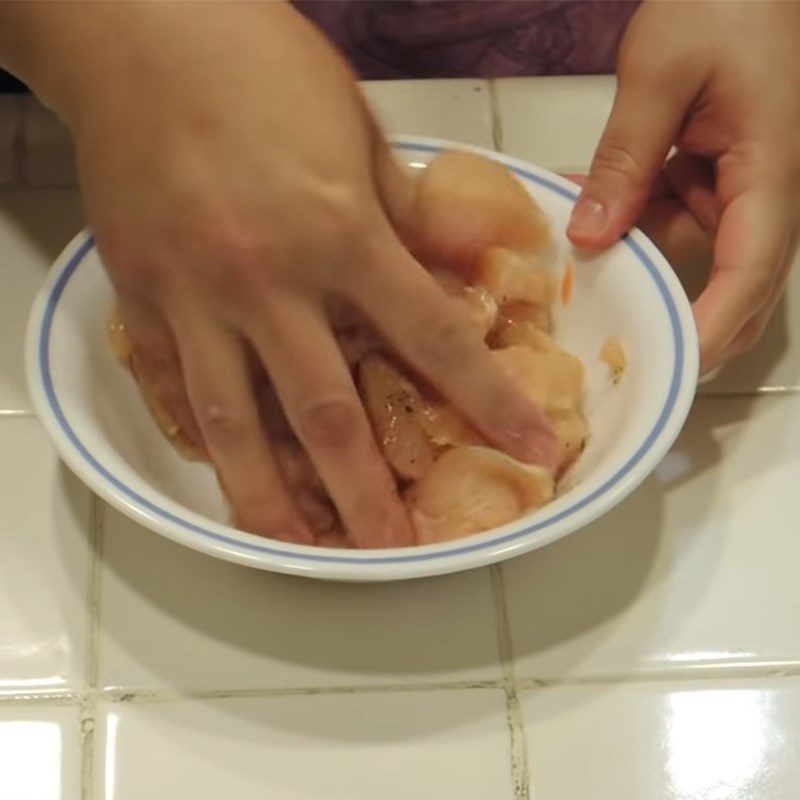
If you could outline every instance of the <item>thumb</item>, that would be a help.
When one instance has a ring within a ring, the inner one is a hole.
[[[669,82],[659,72],[666,68],[647,67],[639,58],[638,68],[620,72],[618,89],[610,115],[594,156],[591,168],[573,212],[567,231],[568,236],[575,246],[590,249],[604,248],[619,239],[633,224],[644,207],[669,150],[677,136],[693,93],[687,85],[677,80]]]

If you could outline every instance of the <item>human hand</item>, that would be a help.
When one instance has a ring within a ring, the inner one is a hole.
[[[149,357],[162,385],[154,390],[177,407],[189,406],[240,525],[251,531],[310,543],[311,535],[284,484],[253,393],[251,362],[263,364],[290,424],[310,456],[355,546],[400,546],[412,543],[412,531],[325,313],[330,301],[344,302],[363,314],[392,347],[457,407],[494,444],[524,461],[554,462],[557,446],[549,424],[500,368],[468,320],[401,243],[387,216],[400,218],[413,193],[371,121],[350,72],[317,32],[287,5],[272,3],[172,4],[134,3],[92,5],[93,22],[77,76],[53,103],[73,129],[87,211],[102,256],[118,294],[122,317],[131,338]]]
[[[747,350],[757,341],[783,291],[795,249],[800,217],[800,30],[800,2],[695,2],[689,3],[645,2],[631,20],[619,53],[617,97],[567,233],[575,245],[590,249],[604,248],[619,238],[636,220],[645,207],[661,169],[673,191],[714,241],[713,262],[708,285],[693,305],[700,339],[702,369],[706,370]],[[674,144],[678,151],[664,164],[668,152]]]

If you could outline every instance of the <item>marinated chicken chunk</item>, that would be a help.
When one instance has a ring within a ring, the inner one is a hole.
[[[554,478],[545,468],[522,464],[493,449],[473,446],[451,448],[439,458],[422,480],[412,486],[406,495],[417,534],[419,544],[432,544],[488,530],[512,521],[524,513],[543,505],[553,498]]]

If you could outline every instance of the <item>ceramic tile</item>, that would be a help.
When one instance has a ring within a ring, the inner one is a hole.
[[[24,139],[22,172],[26,182],[33,186],[71,186],[77,183],[75,161],[71,139],[68,130],[58,118],[48,109],[44,107],[32,96],[25,96],[22,103]]]
[[[17,97],[8,95],[0,95],[0,186],[13,184],[16,180],[15,149],[15,144],[19,126],[19,103]]]
[[[489,575],[486,569],[446,578],[376,585],[326,583],[270,574],[216,560],[167,541],[110,510],[105,528],[100,661],[100,681],[105,686],[174,686],[182,689],[296,687],[492,679],[500,677]]]
[[[489,148],[493,148],[492,119],[489,93],[487,81],[452,79],[419,81],[409,80],[385,81],[371,81],[362,83],[367,99],[388,134],[404,134],[445,138]]]
[[[0,412],[10,410],[30,410],[23,370],[23,340],[29,309],[52,261],[83,225],[77,192],[70,190],[0,190],[0,279],[3,287],[0,296]]]
[[[0,693],[30,693],[83,688],[86,643],[89,551],[89,493],[59,462],[38,423],[32,418],[0,419],[0,451],[6,456],[0,460],[0,648]]]
[[[627,501],[593,525],[551,546],[506,564],[504,572],[518,677],[616,676],[645,671],[690,669],[694,666],[800,663],[800,583],[796,580],[800,556],[798,475],[800,471],[800,397],[698,400],[681,437],[658,469]]]
[[[676,800],[726,800],[730,798],[772,798],[783,800],[800,797],[800,683],[797,679],[753,680],[562,687],[535,691],[522,696],[533,798],[557,800],[670,798]]]
[[[588,167],[612,105],[616,80],[610,76],[560,77],[555,76],[542,78],[510,78],[496,81],[495,88],[502,135],[502,151],[556,171],[585,171]]]
[[[348,800],[476,798],[498,800],[512,797],[504,693],[499,690],[452,691],[224,699],[170,703],[128,703],[103,707],[103,718],[96,733],[96,797],[169,800],[262,798]]]
[[[80,795],[80,729],[77,709],[64,707],[6,706],[0,705],[0,797],[9,800],[76,800]]]

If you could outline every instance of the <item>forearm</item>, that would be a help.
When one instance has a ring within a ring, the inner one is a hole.
[[[82,38],[88,43],[91,39],[88,29],[91,21],[90,6],[100,6],[96,3],[88,4],[81,2],[30,2],[26,0],[7,0],[0,4],[0,65],[24,82],[46,103],[60,112],[68,102],[71,80],[79,65],[70,61],[79,50],[78,44]]]
[[[101,96],[120,83],[115,79],[136,59],[137,43],[143,37],[150,40],[157,39],[163,13],[170,4],[108,0],[1,0],[0,5],[0,66],[25,82],[44,104],[50,107],[71,126],[86,98]]]

